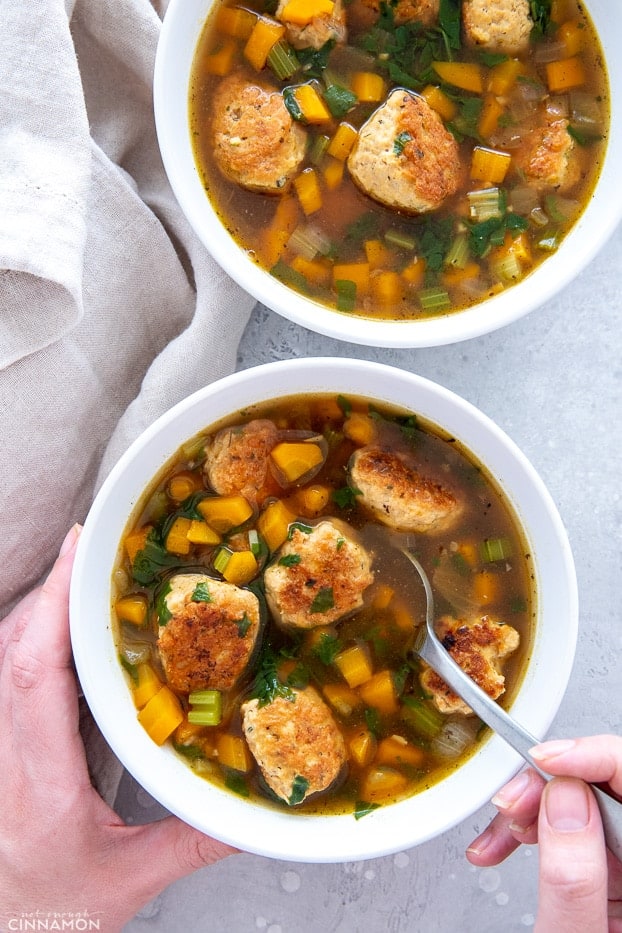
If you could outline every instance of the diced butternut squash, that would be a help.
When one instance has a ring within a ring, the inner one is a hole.
[[[371,731],[365,728],[361,728],[352,735],[348,742],[348,747],[350,755],[356,764],[360,767],[367,767],[374,759],[377,748],[377,740]]]
[[[188,722],[187,717],[184,717],[183,721],[176,727],[173,738],[176,744],[181,745],[191,745],[197,743],[205,735],[205,726],[193,724]]]
[[[197,509],[211,528],[220,533],[225,533],[243,524],[252,516],[253,510],[248,501],[240,495],[207,497],[197,504]]]
[[[253,760],[249,749],[243,737],[227,733],[223,733],[217,736],[216,745],[216,751],[218,760],[222,766],[244,773],[249,772],[253,765]]]
[[[423,282],[425,277],[426,265],[425,259],[421,258],[417,258],[403,269],[401,274],[406,284],[412,288],[418,288]]]
[[[323,203],[322,194],[317,173],[313,168],[305,168],[294,180],[294,188],[303,211],[307,216],[316,212],[321,208]]]
[[[177,503],[181,503],[192,494],[203,487],[202,479],[199,475],[190,471],[183,471],[176,474],[169,479],[166,488],[167,493],[170,499]]]
[[[360,685],[358,691],[365,704],[376,709],[382,713],[389,715],[398,712],[399,705],[391,671],[387,669],[379,672]]]
[[[279,200],[275,213],[268,227],[261,232],[260,239],[260,248],[262,257],[267,267],[272,267],[281,258],[292,233],[299,221],[300,211],[297,199],[291,196],[285,196]]]
[[[167,551],[181,555],[185,555],[189,553],[191,548],[191,543],[188,538],[188,534],[191,524],[191,520],[185,517],[179,516],[173,522],[166,536],[165,545]]]
[[[392,601],[395,595],[395,589],[386,583],[380,583],[375,586],[372,598],[372,607],[377,610],[383,610],[388,608]]]
[[[284,22],[302,26],[308,25],[311,21],[317,17],[326,16],[330,17],[334,9],[334,4],[333,0],[289,0],[284,7],[280,14],[280,19]]]
[[[328,190],[334,191],[340,186],[343,180],[345,172],[345,167],[344,162],[329,155],[322,167],[321,171],[324,182]]]
[[[365,103],[374,102],[378,102],[384,99],[386,92],[386,84],[382,76],[374,72],[360,71],[353,73],[351,80],[351,90],[357,97],[359,101]]]
[[[281,475],[289,483],[294,483],[312,470],[320,466],[324,459],[324,453],[318,444],[311,442],[281,442],[274,447],[270,454],[271,459]]]
[[[329,264],[323,260],[309,260],[297,254],[292,260],[290,264],[293,269],[303,275],[306,280],[316,285],[326,285],[330,281],[332,272]]]
[[[258,563],[253,553],[249,550],[242,551],[233,551],[222,574],[225,580],[230,583],[240,586],[244,585],[252,580],[256,575],[258,571]]]
[[[492,67],[490,72],[487,84],[488,90],[492,95],[503,96],[509,93],[514,86],[519,76],[523,70],[523,63],[518,59],[508,59]]]
[[[586,80],[586,73],[584,64],[581,58],[577,56],[573,56],[565,59],[552,62],[546,64],[546,73],[548,89],[552,93],[559,93],[583,85]]]
[[[495,185],[503,182],[511,163],[511,154],[481,146],[477,146],[473,149],[470,175],[473,180],[489,183]]]
[[[483,75],[481,67],[477,63],[461,62],[433,62],[432,66],[443,82],[454,86],[480,95],[484,91]]]
[[[361,705],[361,699],[355,691],[345,684],[326,684],[323,688],[323,692],[326,699],[330,706],[341,716],[345,718],[349,717],[356,708]]]
[[[194,544],[214,546],[221,542],[221,536],[204,521],[198,520],[192,520],[187,535],[189,541]]]
[[[320,514],[326,507],[330,501],[332,491],[330,487],[322,484],[310,484],[297,491],[294,495],[293,499],[302,515],[309,517],[314,517]]]
[[[387,247],[383,241],[378,239],[365,240],[364,246],[366,257],[369,264],[370,270],[386,268],[390,265],[392,257],[391,251]]]
[[[137,665],[137,682],[133,691],[133,697],[135,705],[138,709],[142,709],[153,696],[160,690],[163,685],[161,680],[152,665],[147,662]]]
[[[469,540],[464,540],[466,541],[459,542],[456,549],[456,553],[459,559],[463,560],[470,568],[475,568],[477,565],[479,560],[478,555],[478,549],[475,541]]]
[[[285,33],[286,27],[282,24],[268,18],[259,17],[256,21],[244,47],[244,55],[247,61],[259,72],[265,67],[268,55],[275,44]]]
[[[342,162],[346,160],[358,136],[357,130],[353,128],[350,124],[344,122],[339,125],[327,148],[327,153]]]
[[[372,677],[373,671],[372,662],[368,651],[366,647],[362,645],[355,645],[340,652],[335,658],[334,662],[337,667],[346,681],[349,687],[353,688],[358,687],[368,681]]]
[[[131,564],[133,564],[136,557],[139,552],[144,549],[148,537],[152,529],[152,525],[146,525],[138,529],[134,530],[127,535],[124,540],[124,545],[126,553]]]
[[[473,598],[478,604],[482,606],[497,602],[501,595],[500,575],[487,571],[482,571],[473,575]]]
[[[117,615],[120,620],[129,622],[137,626],[142,626],[145,622],[147,618],[148,603],[146,597],[141,594],[129,594],[115,601],[115,610]]]
[[[137,718],[143,727],[156,744],[162,745],[184,719],[183,711],[179,699],[165,684],[147,703],[139,712]]]
[[[282,500],[278,500],[269,503],[258,519],[258,529],[269,549],[273,551],[281,546],[287,537],[290,524],[296,520],[296,516],[285,504]]]
[[[417,624],[411,608],[401,599],[395,599],[392,604],[392,612],[394,621],[397,627],[406,632],[412,633],[415,629]]]
[[[331,121],[332,117],[328,108],[313,85],[311,84],[303,84],[293,89],[293,95],[300,110],[301,117],[299,118],[305,123],[315,125]]]
[[[489,94],[484,99],[484,103],[480,115],[478,123],[478,132],[483,139],[487,139],[493,135],[498,129],[498,121],[503,114],[505,109],[503,105],[496,96]]]
[[[433,85],[428,85],[422,90],[421,94],[427,102],[429,106],[439,114],[446,121],[452,120],[456,114],[457,110],[457,106],[455,102],[443,92],[440,87]]]
[[[447,269],[442,273],[441,280],[442,284],[446,287],[458,286],[463,283],[476,278],[480,272],[480,266],[475,262],[468,262],[463,268]]]
[[[376,302],[382,307],[392,306],[394,307],[399,304],[403,297],[403,282],[399,273],[391,270],[379,270],[370,276],[370,292],[373,299]]]
[[[564,44],[566,55],[568,57],[572,57],[580,53],[584,49],[585,35],[585,30],[582,24],[579,20],[573,19],[565,22],[560,25],[556,34],[556,39]]]
[[[231,70],[234,57],[237,49],[237,45],[234,39],[230,38],[221,42],[215,50],[205,56],[202,62],[203,67],[208,74],[219,76],[226,76]]]
[[[393,735],[385,738],[380,741],[375,759],[375,763],[379,765],[385,764],[397,767],[405,765],[416,768],[421,766],[425,759],[425,752],[420,748],[407,741],[403,736],[397,735]]]
[[[240,7],[235,7],[221,6],[217,15],[217,24],[219,31],[234,38],[245,40],[249,38],[257,19],[256,15]]]
[[[365,262],[353,262],[351,263],[336,263],[333,267],[333,282],[344,281],[351,281],[356,285],[357,295],[363,295],[368,293],[370,272],[369,263]]]
[[[362,799],[372,802],[378,799],[384,799],[393,795],[398,795],[405,790],[408,782],[406,776],[396,769],[386,766],[373,764],[367,771],[361,784],[361,795]]]
[[[352,411],[344,422],[343,428],[343,432],[345,436],[359,446],[365,446],[371,443],[374,439],[376,435],[376,427],[374,422],[368,414],[362,412]]]

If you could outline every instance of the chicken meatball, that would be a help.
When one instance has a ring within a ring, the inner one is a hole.
[[[244,425],[225,428],[217,433],[206,448],[206,459],[204,470],[207,481],[218,495],[241,495],[254,505],[261,505],[266,496],[275,494],[279,487],[269,470],[269,457],[278,440],[278,431],[276,425],[268,419],[256,419]]]
[[[496,699],[505,692],[505,678],[501,670],[501,664],[519,646],[519,634],[514,628],[501,622],[493,621],[488,615],[466,620],[444,616],[437,623],[436,630],[445,647],[458,664],[491,698]],[[432,669],[427,668],[420,676],[420,682],[426,692],[430,693],[437,708],[443,713],[460,713],[468,715],[473,712]]]
[[[300,803],[309,796],[326,790],[333,785],[343,771],[346,760],[346,751],[343,737],[334,720],[329,709],[313,687],[292,690],[288,697],[278,696],[269,703],[261,706],[259,699],[252,699],[242,705],[242,727],[250,750],[257,762],[267,784],[277,796],[291,805]]]
[[[264,576],[266,599],[275,619],[285,628],[308,629],[331,624],[351,613],[363,604],[363,594],[373,581],[370,556],[354,537],[354,533],[344,523],[325,520],[314,526],[293,526],[291,536],[280,549],[275,560],[267,569]]]
[[[528,46],[533,22],[531,18],[529,0],[463,0],[462,7],[463,30],[467,44],[491,52],[515,55],[524,51]]]
[[[258,82],[249,84],[241,75],[232,74],[219,84],[213,99],[213,134],[214,156],[219,168],[225,176],[246,189],[270,194],[284,191],[298,170],[305,156],[306,132],[290,115],[279,91],[264,87]]]
[[[564,119],[545,119],[543,123],[528,132],[521,147],[514,155],[515,167],[523,173],[527,182],[541,189],[554,188],[560,191],[568,191],[580,178],[581,168],[575,142],[568,132],[568,121]]]
[[[414,213],[422,213],[435,210],[458,189],[461,173],[458,145],[454,137],[446,129],[440,117],[423,98],[403,89],[395,89],[389,96],[386,102],[375,111],[362,127],[347,162],[349,170],[355,183],[368,195],[386,206]]]
[[[161,597],[160,628],[157,644],[167,682],[173,689],[183,693],[206,689],[227,690],[234,686],[247,667],[254,654],[260,630],[260,610],[258,598],[249,591],[202,574],[190,573],[176,575],[169,580]]]
[[[370,445],[354,452],[350,461],[349,481],[351,486],[359,492],[357,503],[366,508],[382,523],[398,531],[422,533],[436,533],[447,530],[459,518],[464,506],[450,490],[420,474],[405,454]]]
[[[434,25],[438,19],[440,0],[399,0],[390,4],[394,16],[394,20],[398,24],[419,22],[424,26]],[[363,4],[376,12],[380,12],[381,0],[362,0]]]
[[[286,29],[286,38],[290,45],[297,49],[311,48],[318,49],[322,48],[327,42],[332,41],[338,44],[345,44],[347,35],[345,9],[341,0],[335,0],[332,10],[313,17],[305,22],[293,22],[288,19],[283,19],[283,13],[291,0],[280,0],[275,17],[285,23]]]

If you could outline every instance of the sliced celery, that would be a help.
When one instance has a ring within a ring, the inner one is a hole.
[[[300,67],[300,63],[293,49],[283,40],[278,40],[272,48],[267,58],[267,63],[275,75],[279,80],[283,80],[292,76]]]
[[[394,230],[390,230],[385,233],[385,240],[389,245],[396,246],[402,249],[414,251],[417,245],[416,240],[413,236],[401,231]]]
[[[446,289],[437,286],[424,289],[419,292],[419,300],[422,310],[432,313],[444,311],[450,309],[452,305],[449,295]]]
[[[226,568],[232,555],[232,551],[225,547],[220,547],[216,553],[213,560],[213,565],[215,570],[222,574]]]
[[[492,563],[500,560],[504,560],[512,556],[512,549],[511,542],[504,537],[486,539],[482,542],[479,549],[481,559],[485,562]]]
[[[464,269],[469,259],[469,245],[466,233],[459,233],[455,238],[450,247],[446,255],[444,262],[445,265],[454,269]]]
[[[470,217],[478,222],[484,221],[494,217],[500,217],[502,213],[500,199],[500,191],[498,187],[490,187],[492,188],[474,190],[467,193],[467,199],[469,203]]]
[[[222,718],[222,694],[216,690],[202,690],[192,692],[189,696],[189,700],[191,707],[187,715],[188,722],[195,725],[199,725],[214,726],[219,724]]]

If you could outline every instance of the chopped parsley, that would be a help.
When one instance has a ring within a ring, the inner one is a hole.
[[[311,534],[313,530],[313,527],[304,523],[300,522],[293,522],[289,527],[288,536],[288,540],[292,539],[295,531],[297,530],[304,534]]]
[[[287,567],[291,567],[296,565],[300,563],[302,559],[299,554],[288,554],[281,557],[278,561],[278,565]]]
[[[362,495],[361,491],[353,487],[345,486],[331,492],[331,497],[336,504],[342,509],[351,508],[356,504],[356,497]]]
[[[500,217],[493,217],[486,220],[468,225],[469,247],[473,255],[479,257],[485,256],[491,247],[503,245],[506,231],[519,232],[527,229],[529,225],[527,219],[517,214],[507,213]]]
[[[397,135],[397,137],[394,139],[393,146],[393,152],[396,156],[400,156],[403,152],[408,142],[412,140],[411,134],[405,131]]]
[[[328,666],[334,662],[336,656],[341,652],[342,645],[338,637],[326,633],[322,633],[318,641],[313,648],[313,654],[324,664]]]
[[[332,587],[321,587],[316,594],[309,608],[309,612],[313,614],[326,612],[334,607],[334,595]]]
[[[241,619],[235,620],[235,623],[238,628],[238,634],[240,638],[244,638],[248,631],[252,623],[247,614],[245,612]]]
[[[200,582],[195,588],[191,596],[191,601],[196,602],[205,602],[207,603],[212,602],[212,599],[207,582]]]
[[[259,706],[264,706],[272,702],[279,696],[294,703],[296,696],[292,688],[280,680],[277,669],[280,658],[269,645],[263,649],[258,666],[258,671],[251,690],[251,696],[259,700]]]
[[[290,806],[294,806],[300,803],[304,800],[307,791],[309,787],[309,783],[308,779],[301,775],[297,775],[294,779],[292,786],[291,793],[287,801]]]

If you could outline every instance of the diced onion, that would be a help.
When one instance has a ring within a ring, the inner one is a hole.
[[[444,758],[458,758],[475,739],[480,722],[474,718],[455,718],[447,721],[441,731],[431,742],[431,749],[435,755]]]

